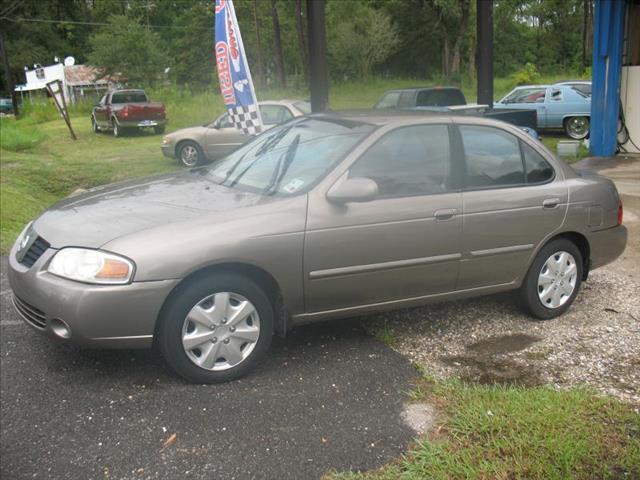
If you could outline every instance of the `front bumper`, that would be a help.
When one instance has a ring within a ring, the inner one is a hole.
[[[8,279],[15,297],[14,302],[16,310],[29,326],[49,337],[84,347],[113,348],[145,348],[151,346],[157,318],[164,301],[179,280],[140,282],[117,286],[84,284],[52,275],[44,269],[57,250],[47,249],[30,269],[16,260],[16,245],[9,255]],[[51,322],[54,318],[62,320],[69,326],[71,333],[67,340],[55,335]]]
[[[625,226],[620,225],[615,227],[609,228],[595,232],[591,232],[588,236],[589,246],[590,246],[591,270],[610,263],[617,259],[624,251],[627,243],[627,230]]]
[[[171,144],[167,144],[165,145],[161,145],[161,149],[164,156],[170,158],[176,158],[175,155],[175,145]]]

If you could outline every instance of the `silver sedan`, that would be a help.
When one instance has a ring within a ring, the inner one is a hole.
[[[164,155],[170,158],[176,158],[181,165],[190,168],[222,157],[236,149],[251,138],[238,129],[230,122],[228,114],[224,113],[211,123],[200,126],[182,129],[171,133],[163,137],[161,148]],[[294,100],[283,100],[279,101],[267,101],[259,102],[262,117],[265,129],[269,129],[278,124],[283,123],[293,118],[302,116],[310,113],[311,109],[309,102]]]
[[[33,329],[56,340],[83,346],[124,348],[156,345],[174,371],[194,382],[217,382],[240,377],[262,360],[275,333],[282,334],[297,325],[516,289],[526,311],[535,319],[555,318],[569,309],[589,271],[615,260],[625,249],[627,232],[622,223],[622,205],[614,184],[606,178],[576,172],[518,127],[491,120],[466,116],[382,112],[370,114],[307,115],[270,129],[211,166],[103,187],[59,202],[27,226],[10,253],[8,275],[16,309]]]

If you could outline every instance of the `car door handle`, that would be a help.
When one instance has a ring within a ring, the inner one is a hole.
[[[560,202],[560,198],[548,198],[550,199],[545,199],[542,204],[544,208],[554,208],[558,206]]]
[[[454,209],[442,209],[434,212],[434,216],[437,220],[441,221],[448,220],[454,217],[458,210]]]

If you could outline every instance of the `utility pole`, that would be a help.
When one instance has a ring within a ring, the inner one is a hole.
[[[2,61],[4,73],[6,89],[11,96],[13,107],[14,114],[17,118],[19,114],[17,97],[15,91],[10,68],[6,47],[5,36],[4,31],[0,30],[0,54],[2,57]]]
[[[328,73],[326,49],[325,3],[325,0],[307,0],[308,26],[309,62],[310,72],[310,91],[312,112],[325,112],[328,108]]]
[[[477,80],[477,101],[479,104],[486,105],[493,108],[493,0],[477,0],[477,48],[478,56],[477,67],[478,71]]]

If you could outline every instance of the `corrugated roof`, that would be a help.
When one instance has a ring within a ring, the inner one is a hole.
[[[87,65],[75,65],[71,66],[64,66],[64,71],[66,83],[71,86],[75,85],[100,84],[105,84],[111,81],[118,80],[112,76],[113,77],[107,77],[101,76],[98,68]]]

